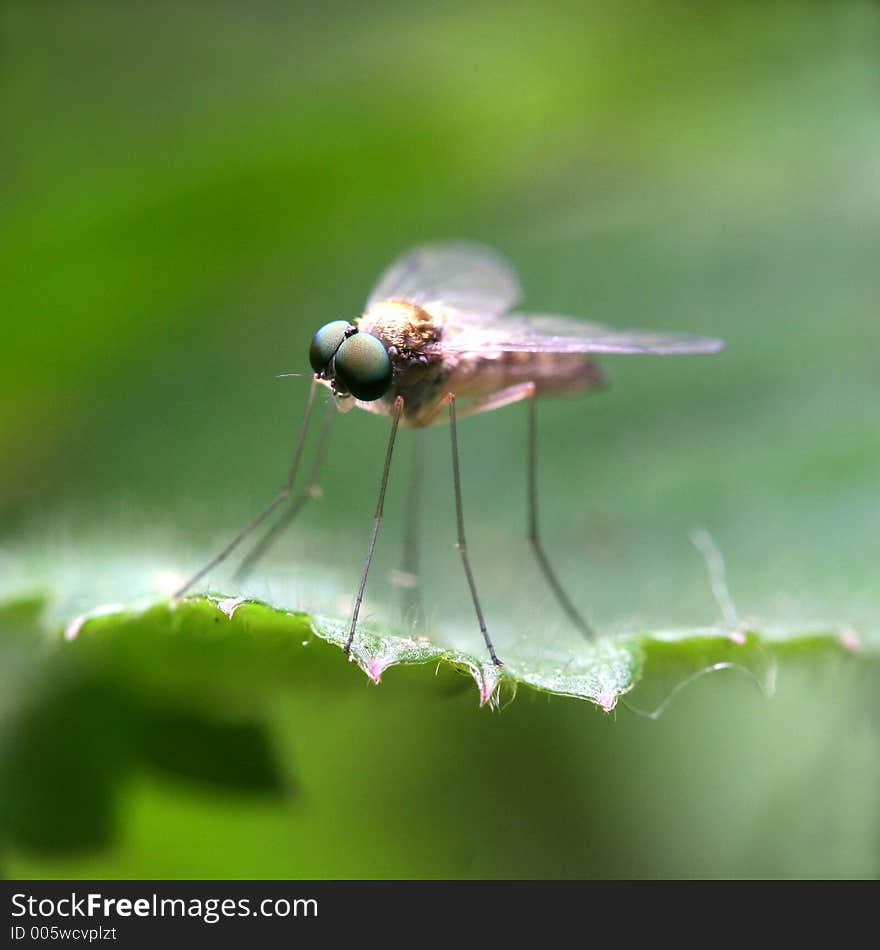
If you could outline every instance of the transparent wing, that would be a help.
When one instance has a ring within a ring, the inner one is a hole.
[[[521,293],[518,278],[508,263],[494,250],[484,245],[470,242],[443,242],[417,247],[395,261],[381,277],[368,298],[367,307],[382,300],[395,299],[404,300],[422,306],[439,303],[459,310],[479,312],[489,317],[504,314],[519,300]]]
[[[684,334],[620,329],[563,316],[538,314],[509,314],[501,320],[470,313],[461,314],[446,325],[442,342],[437,345],[450,352],[504,352],[646,354],[672,355],[681,354],[710,354],[720,351],[724,345],[722,340]]]

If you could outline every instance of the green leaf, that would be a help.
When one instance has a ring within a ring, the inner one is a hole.
[[[768,693],[773,690],[778,656],[797,652],[845,654],[855,646],[834,631],[781,637],[755,631],[708,629],[661,631],[582,642],[569,657],[532,643],[512,649],[501,669],[477,654],[445,647],[426,637],[392,635],[364,623],[353,642],[350,659],[377,685],[392,666],[446,666],[474,679],[480,703],[495,706],[520,686],[553,695],[585,699],[609,713],[623,697],[639,686],[637,708],[647,702],[653,712],[690,678],[718,669],[737,668],[746,672]],[[69,627],[67,651],[84,654],[154,688],[220,689],[250,695],[270,684],[308,676],[315,662],[343,664],[347,625],[342,621],[283,610],[259,601],[219,597],[192,597],[178,603],[163,601],[141,610],[117,610],[80,618]]]
[[[101,607],[47,637],[41,627],[43,600],[36,597],[15,600],[0,608],[4,669],[14,673],[7,684],[8,710],[0,743],[0,772],[16,779],[2,784],[0,814],[5,835],[28,850],[63,853],[107,846],[115,837],[120,787],[131,773],[140,770],[226,792],[287,795],[292,786],[275,754],[268,713],[271,697],[289,688],[333,690],[355,682],[343,651],[347,624],[238,598],[195,597],[179,602],[163,600],[143,608]],[[625,695],[630,709],[655,717],[682,687],[709,671],[733,668],[746,672],[767,694],[773,690],[778,656],[846,656],[854,645],[830,632],[779,639],[753,631],[698,630],[650,633],[580,642],[570,657],[530,640],[510,652],[502,669],[474,653],[451,649],[423,637],[393,635],[364,623],[354,641],[349,661],[377,685],[392,667],[406,667],[394,674],[411,678],[415,669],[444,673],[418,682],[419,689],[436,690],[473,679],[480,704],[498,708],[521,688],[551,695],[584,699],[609,713]]]

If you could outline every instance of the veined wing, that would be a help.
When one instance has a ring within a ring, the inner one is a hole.
[[[675,333],[620,329],[563,316],[539,314],[512,313],[501,319],[483,318],[473,313],[462,314],[447,323],[442,342],[437,345],[445,351],[485,353],[502,352],[643,354],[675,355],[716,353],[724,347],[723,340]]]
[[[367,307],[384,300],[399,299],[421,306],[437,304],[463,311],[476,311],[491,317],[505,313],[519,300],[521,293],[518,277],[508,263],[495,250],[475,242],[455,241],[430,244],[416,247],[393,263],[380,278],[369,297]]]

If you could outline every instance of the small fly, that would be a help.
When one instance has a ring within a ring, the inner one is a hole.
[[[271,502],[225,548],[177,591],[179,597],[226,557],[290,495],[297,475],[318,385],[328,387],[333,395],[306,487],[241,566],[250,567],[314,493],[332,415],[356,407],[390,417],[391,426],[368,551],[354,603],[345,650],[350,653],[379,531],[398,427],[422,428],[446,419],[450,422],[452,473],[459,549],[478,624],[493,664],[500,665],[482,609],[466,545],[456,421],[463,416],[525,401],[528,405],[527,516],[528,540],[543,576],[563,611],[585,636],[594,637],[593,630],[564,589],[544,551],[539,534],[537,507],[537,397],[598,389],[604,381],[593,354],[712,354],[724,347],[721,340],[688,335],[616,329],[566,316],[512,312],[521,295],[518,278],[508,263],[493,249],[467,241],[419,246],[393,263],[377,282],[359,319],[329,322],[315,333],[309,351],[313,380],[287,480]]]

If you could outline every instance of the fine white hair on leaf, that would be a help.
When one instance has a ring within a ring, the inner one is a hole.
[[[742,664],[728,661],[721,661],[695,671],[675,684],[662,701],[652,709],[644,709],[633,705],[631,701],[625,699],[621,702],[632,712],[639,716],[653,720],[657,720],[663,714],[680,692],[694,682],[709,674],[728,670],[732,670],[744,674],[753,681],[764,696],[768,699],[774,695],[776,687],[776,663],[773,659],[769,664],[763,679],[757,676],[754,671]]]
[[[732,630],[740,628],[742,623],[727,584],[726,567],[722,553],[709,532],[703,528],[699,528],[692,531],[690,535],[691,542],[703,556],[706,562],[712,592],[726,625]]]

